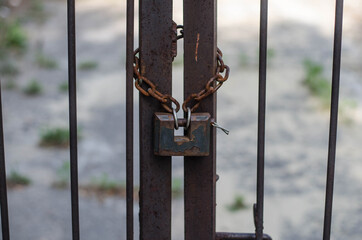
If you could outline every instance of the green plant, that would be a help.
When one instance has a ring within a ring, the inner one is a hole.
[[[112,179],[105,173],[103,173],[103,175],[97,177],[93,177],[90,182],[90,183],[84,185],[80,185],[81,194],[88,196],[95,196],[101,200],[108,196],[112,196],[125,197],[126,195],[126,185],[124,181],[123,181]],[[138,194],[139,188],[136,186],[134,186],[134,198],[136,199],[138,198]]]
[[[32,0],[30,4],[30,6],[28,10],[28,16],[33,19],[37,22],[39,23],[43,23],[46,19],[47,17],[47,13],[46,15],[44,4],[42,0]]]
[[[35,79],[31,80],[28,84],[24,89],[24,92],[25,94],[33,96],[41,94],[43,89],[42,88],[41,84]]]
[[[15,79],[14,81],[14,79],[10,79],[6,81],[5,84],[4,88],[8,90],[12,90],[18,87],[17,86]]]
[[[234,198],[233,202],[229,205],[227,207],[228,210],[232,212],[238,211],[246,208],[247,205],[246,205],[244,197],[240,195],[236,195]]]
[[[306,76],[303,83],[310,91],[313,95],[319,98],[322,102],[324,107],[329,107],[331,98],[331,83],[324,77],[323,72],[323,66],[315,62],[308,60],[304,60],[304,67],[306,72]],[[353,115],[353,111],[358,105],[356,101],[352,99],[341,99],[339,108],[340,118],[341,121],[346,124],[350,124],[354,122],[352,116]]]
[[[68,90],[68,83],[69,82],[65,81],[61,83],[58,88],[60,92],[67,92]]]
[[[12,21],[0,18],[0,77],[8,77],[12,78],[16,76],[19,72],[19,70],[12,59],[14,54],[22,53],[26,50],[27,40],[26,35],[24,31],[21,27],[18,21]]]
[[[7,183],[9,187],[16,187],[27,186],[31,184],[31,180],[27,177],[19,173],[14,170],[13,170],[7,178]]]
[[[44,55],[42,52],[38,52],[36,56],[36,61],[39,67],[46,69],[56,69],[58,66],[57,62],[53,59],[49,57]]]
[[[63,188],[61,189],[68,187],[70,179],[70,163],[71,162],[67,161],[63,163],[63,165],[59,168],[57,169],[56,174],[56,180],[52,185],[53,187],[58,188]]]
[[[83,61],[85,62],[81,62],[78,66],[79,70],[92,70],[98,67],[98,63],[94,61]]]
[[[183,194],[183,184],[182,179],[172,179],[172,195],[174,198],[181,197]]]
[[[21,52],[25,51],[27,46],[27,37],[25,32],[18,22],[19,21],[15,21],[8,24],[4,23],[4,32],[5,32],[3,37],[4,45],[7,49],[8,48]]]
[[[51,129],[51,128],[44,130],[41,132],[40,141],[40,146],[49,147],[49,146],[58,147],[68,147],[69,145],[69,130],[65,128],[58,128],[60,127],[56,128]]]
[[[4,62],[0,64],[0,73],[2,76],[15,77],[18,73],[19,75],[19,70],[15,64],[10,61],[4,61]]]
[[[322,100],[324,104],[328,104],[331,94],[331,85],[324,76],[323,73],[323,67],[322,65],[315,62],[309,60],[305,60],[304,62],[304,66],[306,73],[306,74],[305,78],[303,82],[305,86],[309,89],[311,93]]]
[[[119,181],[115,180],[109,178],[108,174],[104,173],[103,174],[103,175],[97,178],[93,178],[91,181],[91,186],[97,190],[102,191],[110,192],[114,192],[125,189],[125,185],[124,182]]]

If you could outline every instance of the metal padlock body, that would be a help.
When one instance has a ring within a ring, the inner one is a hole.
[[[174,136],[174,128],[175,124],[173,114],[167,113],[155,113],[154,132],[154,151],[155,155],[164,156],[209,156],[210,140],[210,127],[211,117],[209,113],[195,113],[191,114],[191,122],[188,130],[186,136]]]

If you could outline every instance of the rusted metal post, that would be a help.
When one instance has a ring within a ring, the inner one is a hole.
[[[216,44],[216,0],[184,0],[184,94],[185,100],[191,93],[198,92],[203,89],[210,78],[214,76],[216,69],[216,53],[217,49]],[[206,157],[185,157],[184,165],[185,205],[185,240],[192,240],[201,239],[204,240],[215,240],[215,221],[216,191],[215,185],[216,181],[216,140],[215,129],[211,127],[210,138],[210,154]],[[212,94],[203,100],[197,111],[210,113],[211,117],[216,118],[216,94]]]
[[[140,240],[166,240],[171,239],[171,157],[157,156],[154,153],[154,149],[153,140],[154,136],[153,123],[154,113],[164,111],[159,102],[155,99],[140,94],[140,197]],[[173,33],[172,28],[173,24],[172,19],[172,0],[157,1],[151,0],[140,0],[140,56],[141,74],[149,79],[157,85],[159,91],[166,94],[171,94],[172,86],[172,37]]]

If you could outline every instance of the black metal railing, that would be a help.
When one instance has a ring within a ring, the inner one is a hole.
[[[212,193],[208,210],[211,210],[208,214],[197,216],[197,222],[191,219],[196,217],[195,212],[190,211],[185,214],[186,222],[194,221],[195,226],[186,225],[186,239],[193,239],[193,236],[208,236],[218,240],[235,239],[251,239],[262,240],[271,238],[263,233],[264,184],[265,136],[266,85],[267,63],[268,0],[261,0],[260,25],[259,88],[258,123],[257,162],[257,190],[256,203],[254,207],[255,227],[255,234],[227,233],[215,233],[215,216],[213,208],[215,198],[214,183],[206,187],[207,193]],[[331,233],[332,210],[335,166],[338,117],[338,108],[341,62],[342,38],[343,8],[344,0],[336,0],[335,26],[331,102],[327,174],[325,204],[325,210],[323,236],[323,240],[329,240]],[[74,240],[80,240],[79,223],[78,172],[77,127],[76,75],[76,47],[75,0],[68,0],[68,53],[69,75],[69,115],[70,137],[71,187],[72,235]],[[127,35],[126,94],[126,162],[127,194],[126,198],[127,208],[127,240],[133,240],[134,236],[133,195],[133,173],[134,169],[133,142],[134,138],[133,121],[133,71],[134,29],[134,0],[127,0]],[[3,123],[1,93],[0,87],[0,193],[2,236],[2,240],[10,240],[7,195]],[[197,200],[197,196],[202,198],[202,204],[209,205],[205,201],[209,195],[201,195],[193,190],[190,181],[203,177],[210,177],[213,182],[214,174],[213,166],[206,172],[200,170],[206,166],[199,160],[196,166],[194,161],[189,161],[184,167],[202,172],[201,176],[190,176],[185,169],[185,185],[185,206],[192,206],[202,207]],[[195,1],[185,0],[186,9],[190,11],[184,15],[187,19],[185,25],[185,49],[186,53],[191,42],[188,36],[190,23],[196,22],[196,17],[200,18],[200,10],[203,4],[197,5]],[[212,3],[209,8],[202,9],[203,16],[211,22],[215,20],[215,6],[216,0],[202,0],[202,2]],[[212,38],[201,54],[207,55],[216,48],[216,38]],[[142,224],[147,224],[147,216],[142,216],[141,222],[141,231],[145,231],[140,237],[145,240],[147,232],[152,226],[145,228]],[[216,29],[213,25],[208,28],[203,28],[204,34],[213,33]],[[149,29],[141,29],[140,33],[146,35],[157,34]],[[211,99],[205,109],[213,109],[216,101]],[[188,80],[186,92],[196,85]],[[200,71],[190,66],[185,61],[185,67],[191,71]],[[162,43],[153,43],[152,48],[163,48]],[[144,5],[140,14],[146,14],[148,6]],[[164,219],[160,217],[160,221],[170,221],[167,212]],[[164,236],[169,236],[170,228],[163,231]],[[205,224],[209,227],[205,230],[197,227]],[[208,158],[204,161],[213,161],[214,153]],[[157,199],[150,203],[160,206]],[[170,227],[170,222],[163,223],[166,228]],[[141,4],[149,4],[146,0],[140,0]],[[194,198],[191,205],[187,197]],[[168,10],[169,5],[164,5],[163,9]],[[208,73],[208,69],[201,69],[204,73]],[[157,20],[164,20],[160,14]],[[195,26],[192,31],[196,31],[199,26]],[[162,184],[162,178],[156,184]],[[165,196],[169,202],[171,196]],[[157,236],[157,232],[152,232],[153,236]],[[147,149],[148,152],[143,154],[149,154],[151,149]],[[215,139],[212,143],[215,149]],[[207,216],[214,218],[207,220]],[[196,229],[202,232],[195,233]],[[143,124],[149,126],[150,122]],[[192,14],[198,12],[197,16]],[[149,110],[148,115],[152,114]],[[155,168],[160,166],[151,166]],[[165,178],[170,176],[166,174]],[[187,53],[185,59],[187,61]]]
[[[133,154],[134,128],[133,124],[134,120],[133,113],[134,115],[133,96],[133,65],[134,51],[133,53],[134,45],[134,0],[127,0],[127,25],[126,29],[127,33],[126,42],[126,105],[126,137],[127,141],[126,146],[126,203],[127,207],[126,212],[127,236],[127,240],[134,240],[134,215],[133,211],[134,199],[133,200],[134,192],[134,180],[133,167],[134,158]]]
[[[68,17],[67,15],[68,23],[68,71],[69,77],[68,81],[69,89],[69,120],[70,142],[70,163],[71,191],[71,198],[72,220],[72,232],[73,240],[80,240],[79,221],[79,204],[78,181],[78,149],[77,116],[77,111],[76,76],[76,34],[75,11],[75,0],[68,0]]]
[[[326,186],[325,209],[324,225],[323,236],[323,240],[329,240],[331,232],[332,206],[333,200],[334,177],[335,169],[336,147],[337,133],[338,117],[339,95],[340,76],[341,64],[342,41],[343,13],[343,8],[344,0],[336,0],[335,26],[334,41],[332,85],[331,103],[330,120],[329,142],[328,155],[327,177]]]
[[[268,24],[268,0],[261,0],[260,17],[260,27],[259,66],[259,95],[258,118],[258,127],[257,150],[257,194],[256,198],[257,200],[256,204],[254,208],[255,213],[254,214],[256,231],[256,240],[263,240],[263,220],[264,198],[264,170],[265,162],[264,164],[265,156],[265,125],[266,103],[266,85],[267,63],[267,46]]]
[[[0,87],[0,142],[0,175],[1,173],[0,180],[0,198],[1,212],[2,234],[2,239],[4,240],[8,240],[10,239],[9,234],[9,221],[8,212],[7,191],[6,178],[5,157],[4,136],[3,125],[2,102],[1,85]]]

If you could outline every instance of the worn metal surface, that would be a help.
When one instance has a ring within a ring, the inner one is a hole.
[[[75,10],[75,0],[68,0],[68,66],[68,71],[69,77],[68,81],[69,91],[69,116],[70,138],[70,157],[71,175],[71,188],[72,222],[72,232],[73,240],[80,240],[79,225],[79,207],[78,184],[78,161],[77,138],[77,118],[76,85],[76,45]]]
[[[127,0],[127,21],[126,58],[126,200],[127,208],[126,212],[127,236],[127,240],[134,240],[134,201],[133,197],[134,193],[134,172],[134,164],[133,166],[134,157],[133,152],[134,148],[133,144],[134,140],[134,124],[133,85],[133,60],[134,38],[134,0]]]
[[[259,87],[258,118],[257,162],[257,201],[254,209],[255,213],[254,218],[255,224],[256,240],[263,240],[263,222],[264,200],[264,185],[265,145],[265,122],[266,100],[266,85],[267,63],[267,42],[268,20],[268,0],[261,0],[260,13],[260,31],[259,62]]]
[[[330,240],[331,228],[332,212],[333,198],[334,176],[335,168],[336,148],[338,117],[339,92],[340,78],[341,63],[342,41],[343,19],[343,10],[344,0],[336,0],[335,26],[334,41],[333,65],[332,82],[331,106],[330,119],[329,142],[328,156],[327,177],[325,207],[324,227],[323,234],[323,240]]]
[[[223,59],[222,60],[223,55],[220,49],[217,49],[217,65],[216,70],[213,76],[206,82],[205,87],[196,93],[190,93],[185,99],[182,105],[183,112],[187,112],[188,107],[193,112],[199,107],[202,100],[215,93],[223,84],[229,77],[230,69],[228,65],[225,65]],[[133,71],[134,69],[135,87],[145,96],[151,96],[161,102],[162,105],[167,112],[172,113],[173,111],[169,104],[170,103],[175,104],[175,111],[178,112],[180,108],[180,102],[174,98],[169,94],[165,94],[158,90],[156,84],[152,82],[152,80],[146,77],[140,73],[140,60],[137,56],[139,52],[139,49],[136,49],[134,53],[134,64]],[[177,26],[173,21],[172,32],[172,60],[177,54],[177,40],[183,38],[183,30],[181,32],[182,35],[177,36],[177,28],[183,28],[183,26]],[[195,59],[197,63],[197,53]]]
[[[222,86],[224,82],[228,80],[229,76],[230,70],[229,66],[225,65],[223,60],[222,57],[223,55],[220,49],[217,49],[217,63],[216,72],[207,82],[204,89],[197,93],[193,93],[188,96],[183,103],[182,107],[185,113],[186,111],[187,113],[187,108],[190,108],[192,113],[193,112],[200,106],[201,101],[208,97],[210,95],[216,93],[217,90]],[[195,60],[197,63],[198,59],[198,47],[199,45],[196,46],[197,51],[195,51]],[[222,76],[222,73],[224,73],[224,76]],[[196,41],[199,41],[199,37],[198,40]]]
[[[175,104],[175,111],[178,112],[180,108],[180,106],[179,102],[168,93],[162,93],[162,89],[157,89],[157,82],[154,82],[149,78],[141,73],[142,72],[141,67],[140,60],[137,56],[137,53],[138,55],[140,50],[139,48],[135,50],[134,55],[134,64],[133,71],[134,69],[135,86],[139,91],[139,92],[148,97],[151,96],[160,102],[163,108],[170,113],[173,112],[172,107],[171,108],[172,103]],[[171,33],[173,39],[174,37],[174,32],[172,28]],[[174,54],[173,50],[171,49],[171,54],[173,59]],[[171,48],[172,48],[174,47],[174,43],[172,39]]]
[[[8,205],[6,179],[5,153],[4,142],[3,120],[2,104],[1,83],[0,84],[0,199],[1,215],[2,235],[2,239],[4,240],[8,240],[10,239],[9,228]]]
[[[217,63],[216,30],[216,0],[184,0],[184,100],[191,94],[202,90],[209,79],[215,75]],[[206,157],[185,157],[184,163],[185,221],[185,240],[191,240],[201,239],[204,240],[211,240],[215,239],[215,235],[216,177],[216,141],[215,128],[211,128],[210,141],[210,155]],[[199,112],[209,112],[212,118],[216,118],[216,94],[212,94],[203,100],[197,110]]]
[[[216,239],[214,240],[255,240],[257,239],[256,234],[250,233],[225,233],[219,232],[217,233],[216,234]],[[264,240],[272,240],[272,238],[268,235],[264,234],[261,239]]]
[[[191,115],[191,123],[188,130],[186,132],[185,136],[174,136],[175,121],[173,115],[168,113],[155,113],[155,118],[154,127],[155,135],[154,142],[155,148],[154,150],[156,155],[165,156],[209,156],[210,134],[210,113],[196,113]]]
[[[154,112],[164,111],[158,100],[140,94],[140,197],[140,240],[166,240],[171,239],[171,157],[155,156],[154,151],[153,140],[154,136],[153,125]],[[159,91],[171,95],[172,79],[172,37],[173,33],[172,26],[172,0],[157,1],[151,0],[140,0],[140,64],[141,74],[154,82],[158,87]]]

